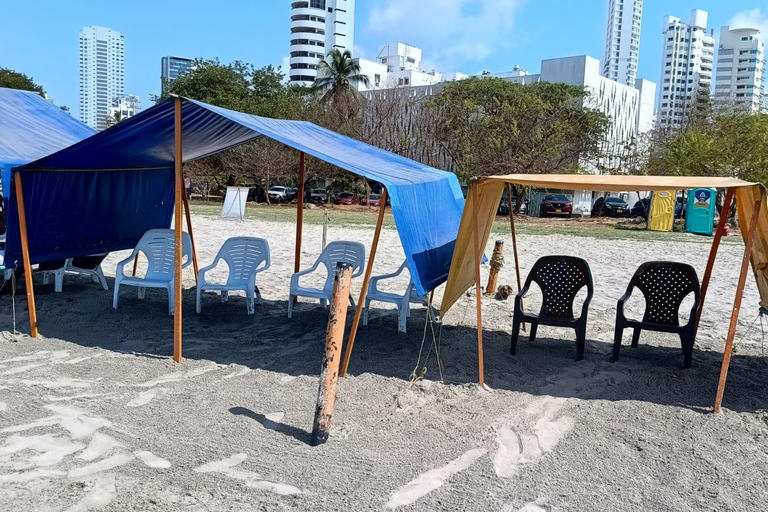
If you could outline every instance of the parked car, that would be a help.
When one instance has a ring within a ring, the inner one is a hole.
[[[629,217],[631,209],[628,204],[622,199],[618,197],[600,197],[595,202],[590,213],[592,217],[604,216],[611,217]]]
[[[500,203],[497,215],[509,215],[509,204],[506,197],[503,197]],[[519,214],[523,215],[527,214],[527,201],[524,201],[520,208]],[[516,207],[517,203],[517,197],[513,197],[512,201],[512,205],[513,211]]]
[[[286,197],[288,201],[294,200],[297,199],[298,195],[298,188],[288,188],[286,192]]]
[[[543,198],[540,208],[540,216],[545,217],[550,215],[559,216],[565,216],[570,217],[573,210],[573,205],[571,200],[564,194],[548,194]]]
[[[630,212],[630,217],[634,218],[638,217],[647,218],[648,213],[650,208],[650,199],[646,197],[636,202],[632,208]]]
[[[316,203],[327,203],[328,199],[328,195],[325,189],[317,188],[311,190],[310,197],[311,202]]]
[[[270,200],[276,202],[284,202],[288,200],[288,194],[289,188],[282,186],[273,186],[268,189],[268,195]]]
[[[334,200],[334,204],[339,205],[355,205],[359,203],[358,196],[352,193],[345,192],[338,195]]]
[[[381,206],[381,195],[379,194],[371,194],[370,197],[370,206],[377,207]],[[366,196],[361,199],[360,202],[361,205],[369,205],[369,198]]]

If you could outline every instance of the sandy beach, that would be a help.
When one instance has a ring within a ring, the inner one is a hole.
[[[303,300],[287,320],[288,285],[293,268],[294,224],[256,220],[228,221],[196,214],[193,218],[201,267],[210,263],[223,242],[231,236],[258,236],[269,240],[273,265],[257,279],[265,301],[248,317],[244,298],[235,294],[224,304],[215,294],[204,295],[202,315],[195,314],[195,281],[191,266],[184,271],[184,362],[173,363],[173,326],[164,291],[150,289],[141,302],[132,288],[121,289],[119,310],[112,310],[112,288],[115,266],[128,252],[110,254],[104,265],[110,292],[85,279],[66,277],[62,294],[35,277],[40,338],[29,339],[25,297],[16,296],[18,333],[14,335],[11,297],[0,297],[0,509],[15,511],[289,511],[382,510],[421,511],[764,510],[768,504],[768,375],[760,323],[756,323],[758,295],[751,273],[747,282],[722,415],[711,414],[743,247],[731,239],[721,247],[696,343],[692,370],[684,370],[678,337],[644,332],[638,349],[630,349],[627,332],[620,362],[610,363],[616,303],[638,265],[652,259],[690,262],[702,277],[711,240],[689,235],[660,235],[658,241],[524,234],[519,237],[522,277],[545,254],[573,254],[590,261],[596,290],[589,314],[585,360],[575,363],[574,333],[565,329],[541,327],[533,344],[522,334],[516,357],[508,353],[514,301],[484,300],[486,391],[478,388],[474,296],[463,298],[445,317],[437,332],[441,368],[429,329],[421,356],[426,378],[409,385],[424,339],[426,310],[415,305],[406,335],[397,333],[397,318],[392,308],[374,303],[369,326],[360,329],[348,376],[340,381],[330,441],[321,447],[309,447],[327,316],[317,303]],[[404,259],[396,230],[384,229],[373,275],[395,271]],[[301,267],[309,267],[321,250],[322,226],[306,225]],[[370,248],[372,228],[332,225],[327,238],[360,241]],[[499,283],[516,286],[509,235]],[[637,316],[643,309],[643,300],[637,295],[627,310]],[[405,287],[405,277],[390,284],[394,291]],[[352,284],[356,297],[362,278]]]

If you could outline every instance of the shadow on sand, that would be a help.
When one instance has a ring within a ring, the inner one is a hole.
[[[704,412],[712,410],[722,357],[722,352],[696,349],[691,370],[679,370],[683,357],[676,337],[660,338],[653,333],[644,333],[638,349],[630,349],[626,337],[621,362],[609,363],[612,333],[601,332],[599,340],[589,327],[585,361],[575,362],[575,344],[572,332],[541,329],[537,340],[532,343],[522,334],[516,356],[509,355],[510,320],[503,325],[490,325],[484,332],[486,383],[493,389],[543,395],[614,401],[632,400],[686,408]],[[245,298],[233,296],[228,303],[220,303],[217,295],[204,296],[202,314],[195,314],[195,292],[193,288],[184,294],[184,359],[206,360],[225,365],[236,364],[297,376],[319,374],[328,313],[315,303],[300,303],[289,321],[286,301],[265,301],[257,306],[255,315],[246,315]],[[112,310],[112,295],[89,282],[66,282],[65,293],[55,294],[52,286],[36,286],[39,328],[42,336],[57,338],[88,347],[96,347],[153,358],[171,358],[173,351],[173,321],[167,314],[167,300],[163,291],[149,289],[145,300],[138,300],[132,288],[121,293],[119,310]],[[372,374],[408,381],[419,356],[425,325],[425,310],[417,307],[408,323],[408,335],[397,334],[395,313],[391,310],[372,310],[370,326],[360,328],[350,367],[350,375]],[[439,345],[445,384],[464,384],[477,382],[476,332],[473,325],[455,324],[462,314],[453,313],[442,328]],[[768,363],[760,356],[735,355],[731,367],[723,406],[735,411],[750,412],[766,409],[765,391],[768,387]],[[268,420],[265,416],[236,407],[230,412],[252,418],[266,427],[307,442],[309,433]],[[24,291],[16,294],[18,330],[23,333],[29,332]],[[426,336],[428,379],[439,380],[431,333]],[[10,297],[1,297],[0,324],[11,331]],[[350,309],[347,326],[348,330],[353,315]]]

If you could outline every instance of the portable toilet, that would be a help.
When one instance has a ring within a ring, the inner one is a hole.
[[[716,208],[716,190],[705,188],[689,189],[686,211],[686,230],[692,233],[703,234],[711,236],[713,232],[713,227]]]
[[[668,191],[659,191],[653,192],[651,200],[648,222],[648,229],[655,231],[672,231],[674,219],[674,211],[676,199],[676,191],[672,190]]]

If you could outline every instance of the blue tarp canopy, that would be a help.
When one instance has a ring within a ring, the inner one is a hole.
[[[0,169],[3,197],[7,199],[10,186],[10,173],[12,168],[54,153],[96,133],[94,130],[51,103],[35,92],[4,88],[0,88]]]
[[[174,189],[174,103],[171,99],[61,151],[21,167],[31,259],[32,263],[109,251],[133,248],[147,228],[169,227],[173,211]],[[182,99],[183,162],[190,162],[263,137],[268,137],[346,170],[383,184],[389,193],[393,214],[416,288],[422,294],[444,283],[447,276],[464,204],[462,192],[455,174],[438,170],[307,122],[270,119],[229,110],[188,99]],[[21,261],[15,194],[12,190],[9,212],[6,262]]]

